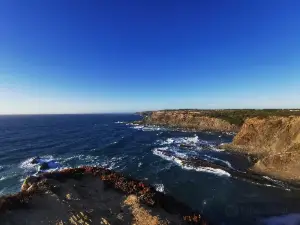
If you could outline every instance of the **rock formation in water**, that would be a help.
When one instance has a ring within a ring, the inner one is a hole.
[[[148,225],[181,224],[197,224],[206,225],[210,224],[199,213],[194,211],[183,203],[179,202],[172,197],[156,191],[153,187],[147,185],[140,181],[124,177],[124,176],[106,169],[95,167],[84,167],[73,169],[66,169],[59,172],[55,172],[42,174],[38,177],[31,177],[26,179],[22,187],[22,191],[14,195],[0,197],[0,216],[1,224],[13,225],[34,224],[55,224],[59,225],[68,224],[83,224],[88,225],[93,224],[120,225],[125,224]]]

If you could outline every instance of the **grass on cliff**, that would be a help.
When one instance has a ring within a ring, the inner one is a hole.
[[[213,110],[208,110],[188,109],[181,109],[178,111],[183,111],[186,113],[197,113],[197,115],[202,116],[207,116],[215,118],[219,118],[229,122],[229,123],[241,126],[247,118],[256,117],[265,118],[271,116],[287,116],[296,115],[300,116],[300,109],[235,109]],[[165,110],[168,111],[170,110]]]

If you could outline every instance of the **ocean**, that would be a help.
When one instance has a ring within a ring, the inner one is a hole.
[[[231,142],[235,134],[230,133],[202,132],[187,132],[155,126],[147,126],[135,125],[130,123],[141,118],[139,115],[129,114],[94,114],[90,115],[48,115],[0,116],[0,194],[4,195],[18,192],[26,176],[37,173],[37,168],[31,162],[34,157],[39,156],[47,160],[53,160],[59,163],[62,168],[75,167],[85,165],[105,167],[143,181],[154,186],[157,190],[173,196],[205,215],[215,224],[235,225],[246,224],[258,224],[263,221],[267,224],[275,224],[279,220],[290,221],[299,219],[300,199],[300,191],[289,188],[287,184],[277,181],[279,185],[275,187],[233,178],[231,174],[221,169],[216,169],[208,167],[193,167],[182,163],[182,159],[197,157],[235,169],[241,169],[249,167],[248,162],[244,157],[231,154],[217,147],[221,144]]]

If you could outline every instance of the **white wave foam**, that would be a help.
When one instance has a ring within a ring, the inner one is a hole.
[[[220,149],[215,146],[216,145],[212,143],[201,139],[196,135],[195,135],[191,137],[180,137],[168,138],[164,140],[157,140],[156,143],[162,146],[171,145],[175,145],[181,147],[181,145],[186,145],[186,146],[191,148],[194,150],[202,150],[204,145],[208,146],[208,149],[215,151],[225,151],[222,149]]]
[[[75,155],[70,157],[61,159],[63,163],[70,164],[71,161],[75,160],[76,166],[100,166],[112,170],[121,167],[120,163],[127,157],[126,155],[118,156],[117,156],[110,158],[104,157],[106,158],[100,158],[100,156],[87,155],[79,154],[80,155]]]
[[[176,157],[176,155],[165,155],[163,152],[162,148],[156,148],[153,150],[153,154],[158,156],[166,160],[171,161],[175,163],[181,167],[181,168],[189,170],[194,170],[200,172],[205,172],[212,173],[216,175],[222,176],[226,176],[230,177],[231,176],[230,173],[227,172],[221,169],[217,169],[209,167],[194,167],[187,165],[183,164],[181,159]]]
[[[141,162],[139,162],[138,165],[138,167],[141,167],[143,163]]]
[[[80,154],[78,155],[74,155],[66,158],[62,158],[61,160],[63,163],[67,163],[73,160],[78,160],[83,161],[88,164],[91,164],[98,161],[99,157],[99,156],[86,155]]]
[[[117,124],[125,124],[127,122],[121,121],[117,121],[113,123]]]
[[[125,155],[121,156],[116,157],[116,156],[109,159],[107,159],[104,161],[100,163],[100,166],[108,169],[113,170],[118,168],[121,167],[120,163],[124,161],[123,160],[128,156],[123,156]]]
[[[1,175],[0,181],[6,180],[7,178],[8,177],[2,176]]]
[[[226,135],[232,136],[236,135],[236,132],[225,132]]]
[[[224,151],[224,149],[217,148],[216,146],[212,144],[208,144],[210,148],[210,150],[211,150],[215,151],[220,152]]]
[[[36,164],[33,164],[31,163],[32,161],[35,157],[31,157],[20,163],[19,167],[22,169],[29,170],[35,169],[36,168]],[[46,156],[41,156],[41,158],[42,158],[44,162],[49,162],[55,159],[54,158],[52,155],[44,155]]]
[[[3,195],[5,192],[7,188],[8,187],[5,187],[0,190],[0,195]]]
[[[132,126],[130,127],[137,130],[146,131],[164,131],[168,129],[154,125],[141,125],[131,124],[127,124]]]
[[[287,191],[288,191],[292,190],[286,186],[288,185],[286,185],[281,181],[273,179],[267,176],[263,176],[264,178],[273,182],[279,186],[283,188]],[[271,185],[269,186],[274,186],[272,185]]]
[[[169,138],[166,140],[171,139],[165,143],[163,144],[173,144],[171,143],[178,144],[184,144],[191,145],[195,146],[196,144],[202,142],[198,139],[200,138],[196,135],[192,137],[185,137],[173,138]]]
[[[163,193],[164,193],[164,185],[162,184],[154,184],[153,186],[155,187],[156,191]]]
[[[283,184],[281,181],[273,179],[267,176],[263,176],[264,178],[278,184],[284,185]]]
[[[213,157],[208,155],[203,155],[206,157],[204,158],[210,159],[214,161],[219,161],[227,165],[228,167],[233,169],[233,168],[230,162],[228,162],[228,161]]]
[[[260,220],[260,224],[267,225],[299,225],[300,223],[300,214],[298,214],[294,213],[296,214],[289,214],[280,216],[276,216]]]
[[[189,170],[195,170],[199,172],[203,172],[212,173],[216,175],[223,176],[225,176],[230,177],[231,175],[231,174],[221,169],[217,169],[209,167],[193,167],[185,165],[184,164],[183,168]]]

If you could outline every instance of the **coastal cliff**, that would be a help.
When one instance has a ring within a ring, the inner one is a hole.
[[[147,114],[142,122],[142,123],[150,125],[160,125],[179,128],[190,130],[201,131],[212,131],[233,132],[237,132],[239,129],[239,125],[233,124],[223,119],[210,116],[210,115],[199,111],[195,111],[173,110],[170,111],[166,110],[160,111],[155,111],[150,114]]]
[[[241,152],[258,156],[258,160],[251,169],[257,172],[263,173],[284,179],[296,180],[300,180],[300,116],[293,116],[285,117],[273,116],[266,118],[260,118],[256,117],[247,119],[238,133],[234,138],[233,142],[228,147],[230,147]]]

